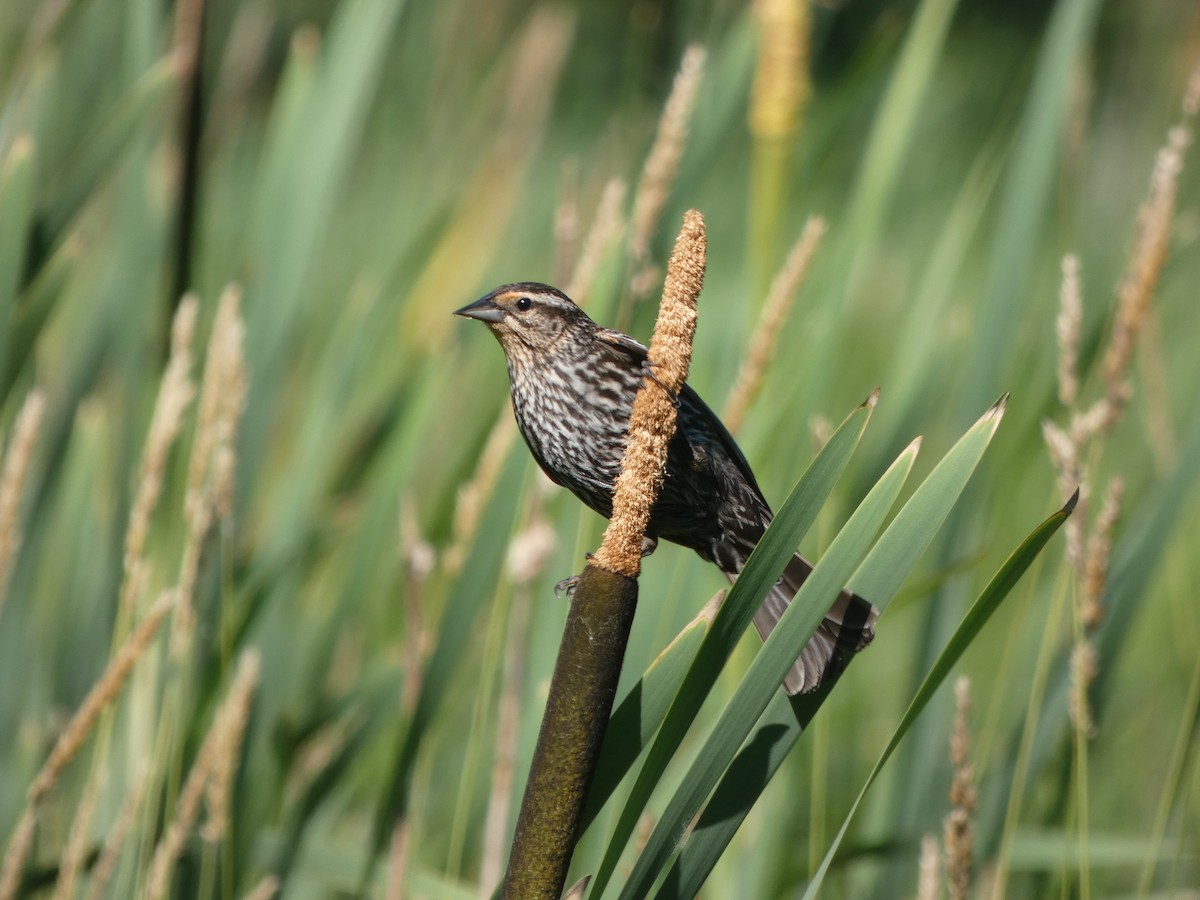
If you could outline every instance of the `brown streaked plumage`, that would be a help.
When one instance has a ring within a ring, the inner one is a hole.
[[[648,373],[645,347],[629,336],[598,326],[567,295],[543,283],[506,284],[455,313],[485,322],[505,351],[516,420],[527,445],[546,474],[606,518],[610,516],[613,487],[620,469],[634,397]],[[650,551],[660,537],[690,548],[734,580],[772,519],[771,511],[743,454],[726,428],[689,385],[679,395],[679,421],[669,451],[663,487],[647,530]],[[791,694],[814,691],[824,679],[838,675],[849,656],[871,643],[877,612],[869,601],[843,590],[784,681]],[[811,570],[811,565],[797,553],[754,617],[756,629],[765,640]]]

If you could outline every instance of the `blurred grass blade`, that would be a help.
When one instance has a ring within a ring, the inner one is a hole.
[[[1197,655],[1185,702],[1182,707],[1175,740],[1164,773],[1161,790],[1146,851],[1141,854],[1142,872],[1139,879],[1138,896],[1147,896],[1153,884],[1159,861],[1169,857],[1170,852],[1164,847],[1167,828],[1172,818],[1187,800],[1186,777],[1194,765],[1197,748],[1194,737],[1200,730],[1200,656]],[[1089,846],[1094,855],[1097,849],[1093,833],[1089,838]]]
[[[592,885],[592,895],[599,897],[606,888],[618,860],[652,794],[723,667],[771,585],[775,583],[834,486],[858,444],[878,397],[874,394],[844,421],[807,469],[751,555],[707,633],[679,691],[675,697],[619,817]]]
[[[36,160],[35,149],[31,138],[22,134],[13,141],[0,165],[0,223],[4,224],[0,236],[0,372],[4,371],[8,347],[12,331],[13,308],[20,284],[33,208]]]
[[[393,825],[406,811],[411,772],[426,732],[438,711],[459,661],[472,657],[467,648],[476,614],[493,597],[507,546],[507,536],[513,520],[518,497],[512,491],[497,491],[490,500],[471,554],[445,605],[432,651],[422,673],[421,688],[411,720],[407,723],[396,750],[387,788],[378,805],[361,884],[368,883],[379,855],[387,843]],[[515,483],[526,461],[523,453],[510,453],[502,476],[502,483]]]
[[[1071,514],[1078,499],[1077,490],[1064,507],[1038,526],[1007,559],[970,609],[925,678],[854,802],[805,893],[804,898],[815,898],[832,861],[863,798],[894,751],[959,659],[974,640],[982,628],[1029,567],[1045,545]]]
[[[895,502],[915,460],[919,446],[916,442],[904,451],[870,491],[822,557],[752,663],[746,675],[663,813],[621,893],[622,900],[646,895],[683,838],[688,827],[780,686],[785,675],[796,660],[798,650],[813,634],[837,593],[866,553]]]
[[[1098,648],[1102,658],[1112,662],[1101,667],[1093,687],[1098,710],[1108,703],[1116,689],[1115,664],[1135,628],[1135,616],[1142,608],[1139,602],[1148,599],[1142,592],[1162,569],[1164,553],[1171,547],[1171,538],[1182,523],[1187,528],[1188,501],[1195,497],[1197,483],[1200,479],[1200,413],[1193,419],[1175,469],[1144,505],[1145,512],[1138,522],[1130,524],[1125,538],[1114,550],[1109,579],[1101,603],[1108,611],[1098,635]]]
[[[847,246],[866,247],[874,245],[884,213],[903,172],[908,146],[915,130],[917,117],[939,59],[958,0],[923,0],[916,11],[878,113],[875,117],[856,185],[849,218],[854,228]]]
[[[50,199],[41,216],[42,247],[49,250],[57,245],[69,223],[99,187],[119,169],[119,165],[133,141],[143,139],[147,131],[152,131],[151,125],[163,114],[176,91],[179,71],[172,57],[168,56],[153,66],[134,84],[91,138],[80,143],[78,155],[71,166],[56,180]],[[40,260],[34,260],[34,274],[40,266]]]
[[[847,226],[836,244],[838,281],[828,293],[827,314],[831,316],[831,332],[812,343],[813,359],[803,384],[806,400],[827,396],[829,381],[838,371],[834,355],[842,345],[839,336],[844,321],[853,313],[852,304],[844,301],[853,294],[862,256],[878,244],[880,229],[901,179],[911,140],[941,54],[959,0],[924,0],[918,6],[872,126],[846,218]]]
[[[0,397],[7,397],[35,347],[38,338],[71,280],[79,275],[80,249],[68,242],[57,249],[43,265],[37,276],[20,297],[21,301],[10,310],[11,318],[7,325],[4,354],[0,359]]]
[[[1173,474],[1142,505],[1143,514],[1130,525],[1115,548],[1102,604],[1107,613],[1097,636],[1098,652],[1106,664],[1100,667],[1090,693],[1097,717],[1101,716],[1114,691],[1113,671],[1134,627],[1136,614],[1143,609],[1145,586],[1153,582],[1162,565],[1162,557],[1187,510],[1200,476],[1200,416],[1193,421]],[[1037,722],[1027,725],[1034,730],[1025,779],[1032,779],[1055,761],[1063,748],[1063,736],[1072,726],[1066,711],[1071,679],[1068,647],[1055,664]],[[1014,780],[1022,729],[1014,730],[1003,771],[982,791],[979,818],[979,843],[983,851],[992,853],[1001,839],[1008,800],[1007,793]]]
[[[779,697],[772,701],[754,733],[721,780],[696,829],[688,839],[667,881],[675,887],[661,896],[690,896],[689,891],[699,886],[812,717],[825,699],[824,692],[796,699],[791,707]],[[1005,409],[1006,398],[1001,398],[959,439],[910,498],[846,584],[883,609],[890,602],[960,496],[997,429]]]
[[[993,206],[996,189],[1002,171],[1001,154],[994,142],[980,151],[955,198],[953,206],[933,245],[896,340],[888,381],[888,404],[881,412],[876,428],[883,431],[886,444],[880,451],[879,465],[884,462],[883,450],[895,451],[905,436],[899,432],[913,422],[934,421],[944,397],[936,382],[943,374],[935,362],[946,351],[947,335],[942,326],[958,289],[956,281],[975,248],[983,219]]]
[[[389,690],[388,703],[376,703],[377,708],[359,720],[353,721],[343,742],[337,746],[328,761],[312,781],[299,799],[283,833],[283,838],[273,860],[272,869],[279,877],[281,894],[288,878],[294,871],[306,831],[316,814],[333,790],[361,760],[363,751],[384,721],[383,709],[394,709],[394,696]]]
[[[7,321],[12,302],[17,294],[34,200],[34,189],[36,181],[36,149],[29,135],[21,135],[13,140],[0,164],[0,220],[5,228],[0,234],[0,321]]]
[[[248,356],[254,367],[243,449],[250,465],[257,465],[273,419],[272,410],[293,361],[288,352],[297,329],[302,329],[315,297],[311,276],[320,257],[320,248],[333,220],[339,189],[351,168],[387,58],[389,43],[404,5],[403,0],[354,0],[339,6],[318,59],[314,63],[312,43],[295,42],[285,101],[277,113],[254,207],[253,252],[262,275],[253,282],[247,309]]]
[[[1200,858],[1195,847],[1166,850],[1158,846],[1143,832],[1125,833],[1106,831],[1089,835],[1087,865],[1091,868],[1131,869],[1144,862],[1155,863],[1178,863],[1191,866]],[[1055,874],[1061,871],[1064,859],[1079,854],[1078,836],[1069,830],[1039,827],[1022,827],[1014,845],[1012,871]],[[1155,897],[1188,896],[1184,890],[1178,893],[1171,891],[1153,894],[1146,890],[1129,895],[1144,898]]]
[[[1055,3],[1011,163],[999,193],[1000,206],[978,321],[974,328],[975,342],[968,352],[963,408],[974,409],[996,391],[1001,366],[1009,359],[1019,323],[1023,322],[1022,299],[1033,295],[1027,288],[1047,218],[1045,214],[1060,161],[1059,148],[1069,119],[1065,111],[1075,75],[1088,49],[1089,39],[1100,4],[1095,0],[1065,0]]]

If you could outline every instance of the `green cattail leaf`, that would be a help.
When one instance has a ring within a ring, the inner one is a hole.
[[[994,435],[1004,414],[1008,399],[1006,394],[986,411],[943,458],[904,506],[848,582],[847,587],[869,600],[882,610],[886,608],[933,539],[966,486]]]
[[[954,204],[934,242],[895,342],[888,385],[888,404],[880,412],[876,427],[884,433],[884,449],[897,445],[906,438],[906,431],[913,422],[935,421],[944,398],[938,382],[944,376],[945,332],[943,325],[954,301],[957,281],[968,262],[986,214],[992,207],[1002,167],[1001,153],[990,143],[980,151],[954,199]]]
[[[393,756],[394,762],[377,810],[362,883],[366,884],[373,872],[374,863],[385,846],[393,824],[405,813],[412,768],[427,731],[436,715],[459,663],[468,655],[466,648],[470,640],[472,625],[479,610],[493,595],[507,545],[506,537],[512,521],[517,498],[512,492],[502,491],[494,495],[488,505],[473,549],[448,598],[429,659],[422,672],[421,687],[412,717],[406,724]],[[522,453],[509,453],[501,483],[513,483],[526,462]]]
[[[609,882],[617,862],[652,793],[687,732],[721,670],[770,587],[775,583],[845,468],[864,431],[875,403],[875,394],[845,419],[800,479],[751,556],[706,635],[680,689],[675,696],[620,816],[592,885],[592,895],[599,897]]]
[[[18,290],[21,269],[26,249],[28,231],[33,209],[36,174],[36,149],[31,138],[23,135],[14,140],[0,164],[0,221],[5,225],[0,235],[0,322],[7,321],[13,300]]]
[[[1049,540],[1071,514],[1078,499],[1077,491],[1064,507],[1042,523],[1022,542],[1001,567],[969,610],[921,685],[876,764],[865,782],[806,891],[805,898],[815,898],[831,863],[863,798],[894,751],[959,659]]]
[[[1047,219],[1045,212],[1052,197],[1061,144],[1068,125],[1066,115],[1075,72],[1088,52],[1089,40],[1101,4],[1095,0],[1072,0],[1056,4],[1048,27],[1009,168],[999,192],[1000,207],[990,255],[988,276],[979,305],[979,316],[970,358],[962,401],[966,408],[975,408],[992,393],[1017,336],[1026,298],[1033,299],[1028,284],[1040,250],[1039,242]]]
[[[686,896],[692,886],[698,888],[754,803],[829,692],[823,690],[788,703],[779,698],[767,710],[754,733],[722,779],[695,832],[690,836],[668,880],[676,892],[666,896]],[[961,494],[996,431],[1006,406],[1002,397],[962,436],[920,485],[849,580],[848,585],[883,609],[895,594]],[[735,797],[737,808],[733,813],[728,808]]]
[[[4,370],[13,318],[13,305],[18,291],[33,209],[36,161],[35,148],[31,139],[22,135],[12,143],[5,158],[0,163],[0,222],[5,223],[0,235],[0,373]]]
[[[164,111],[178,83],[179,71],[172,58],[168,57],[151,68],[133,85],[92,137],[81,144],[81,153],[56,183],[41,219],[48,247],[56,244],[70,222],[102,183],[113,174],[131,143],[145,134]]]
[[[1089,868],[1129,869],[1143,863],[1151,864],[1176,862],[1187,865],[1193,864],[1200,858],[1195,848],[1163,848],[1143,833],[1106,832],[1089,832],[1087,853]],[[1078,836],[1072,831],[1051,828],[1023,827],[1015,836],[1009,866],[1009,871],[1056,874],[1061,871],[1063,860],[1079,853]],[[1160,894],[1152,894],[1147,890],[1140,896],[1165,896]]]
[[[5,354],[0,364],[0,396],[7,396],[35,346],[37,338],[59,303],[72,279],[78,275],[80,256],[79,248],[68,242],[54,252],[21,296],[21,302],[12,309]]]
[[[750,810],[792,749],[802,732],[792,705],[785,693],[779,692],[772,699],[752,735],[746,740],[715,789],[696,825],[667,874],[657,896],[663,898],[679,898],[694,897],[728,846]],[[813,696],[824,699],[828,692],[823,685]]]
[[[894,197],[902,183],[909,148],[919,120],[959,0],[924,0],[917,8],[871,130],[845,218],[846,223],[833,247],[839,259],[834,269],[837,281],[826,293],[832,333],[816,342],[807,377],[797,380],[807,399],[826,396],[831,379],[839,372],[836,354],[843,345],[838,336],[847,332],[860,309],[843,299],[856,293],[854,282],[865,268],[858,262],[880,241],[879,234]]]
[[[658,896],[662,898],[694,896],[740,825],[757,795],[774,774],[800,733],[791,709],[781,696],[773,702],[764,715],[757,730],[716,790],[713,797],[671,870]],[[1072,507],[1068,505],[1039,526],[1009,557],[964,619],[954,637],[973,637],[1069,514]],[[810,887],[810,893],[816,890],[855,810],[882,765],[894,749],[894,744],[889,746],[850,812],[821,871]],[[948,661],[930,674],[941,673],[938,684],[969,643],[957,644],[953,638],[942,654]],[[731,814],[725,798],[737,798],[738,810]],[[919,693],[914,702],[928,703],[928,697]],[[906,730],[912,723],[907,715],[901,726]],[[921,710],[910,707],[913,720]],[[896,743],[903,736],[897,729]],[[986,600],[990,607],[981,606]],[[937,689],[931,685],[930,694]]]
[[[262,273],[247,309],[247,332],[256,392],[250,399],[244,448],[248,458],[256,463],[268,438],[270,415],[266,415],[293,363],[288,349],[320,294],[312,289],[312,276],[336,208],[339,188],[350,171],[387,58],[388,43],[405,3],[401,0],[355,0],[340,7],[317,59],[299,49],[294,53],[287,88],[274,121],[261,184],[255,200],[253,250],[260,258]]]
[[[681,842],[689,826],[778,689],[784,677],[796,660],[797,649],[807,643],[850,574],[863,558],[895,502],[915,460],[918,448],[916,442],[904,451],[878,481],[830,545],[763,646],[657,824],[620,895],[623,900],[646,895]]]

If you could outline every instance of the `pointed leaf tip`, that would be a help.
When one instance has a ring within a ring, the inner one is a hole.
[[[579,881],[566,890],[562,896],[562,900],[581,900],[592,877],[589,873],[579,880]]]
[[[722,589],[713,596],[693,619],[692,623],[703,621],[707,624],[711,625],[724,602],[727,593],[727,589]]]
[[[1061,510],[1066,516],[1070,516],[1073,512],[1077,504],[1080,497],[1080,488],[1076,486],[1076,489]]]
[[[1000,416],[1002,416],[1006,410],[1008,402],[1010,398],[1010,392],[1005,391],[989,408],[988,413]]]
[[[880,388],[876,387],[861,405],[870,408],[872,411],[876,406],[880,396]]]

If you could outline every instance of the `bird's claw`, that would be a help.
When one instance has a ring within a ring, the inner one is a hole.
[[[580,575],[577,574],[561,580],[555,584],[554,589],[556,597],[562,597],[565,592],[567,599],[571,599],[578,582]],[[585,552],[585,560],[589,562],[595,557],[591,552]]]
[[[642,360],[640,365],[646,377],[663,390],[670,400],[675,408],[679,410],[680,404],[679,397],[671,392],[667,387],[657,376],[653,370],[658,364],[647,358]]]

